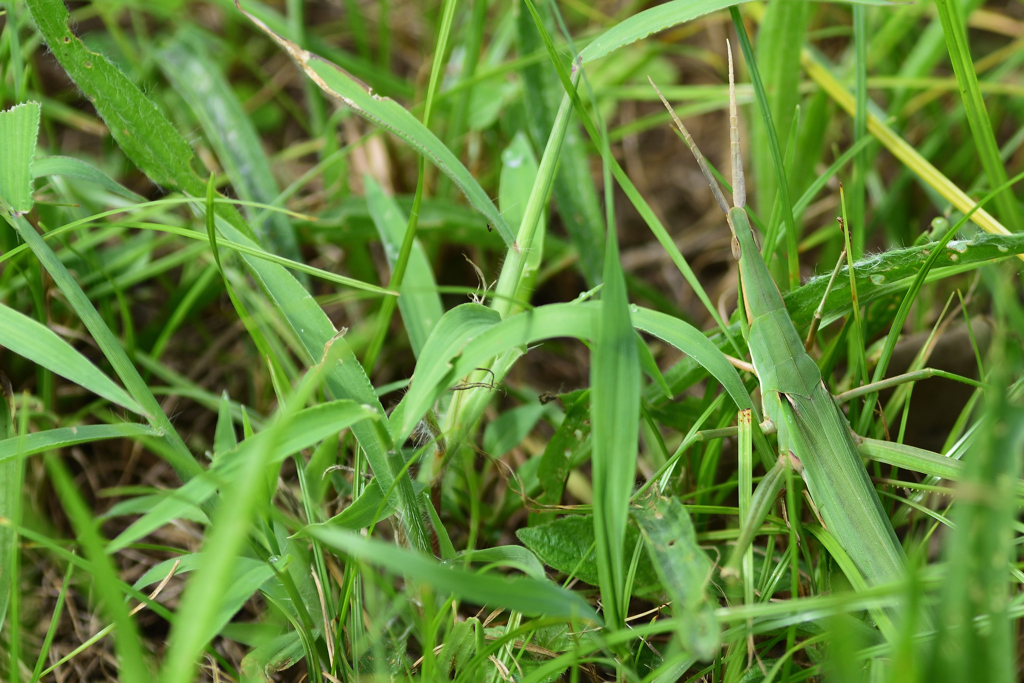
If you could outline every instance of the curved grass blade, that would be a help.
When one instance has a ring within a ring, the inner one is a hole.
[[[327,403],[295,413],[282,424],[267,429],[240,443],[236,449],[219,455],[211,469],[187,483],[132,524],[108,544],[107,552],[111,553],[126,547],[172,520],[184,509],[200,505],[222,484],[231,481],[259,449],[269,448],[265,465],[269,466],[282,461],[293,453],[316,444],[321,440],[368,419],[377,420],[376,413],[353,401],[344,400]],[[269,446],[263,442],[273,439],[273,443]]]
[[[469,571],[453,566],[448,566],[389,544],[363,537],[355,533],[336,528],[308,527],[301,534],[317,539],[326,546],[400,575],[407,579],[428,584],[439,590],[441,594],[452,594],[477,604],[502,607],[529,615],[541,615],[599,621],[597,614],[578,594],[530,577],[506,577]]]
[[[102,440],[120,438],[137,439],[143,437],[160,436],[160,432],[146,425],[124,423],[111,425],[86,425],[46,430],[0,441],[0,463],[19,456],[25,457],[51,450]]]
[[[997,187],[1006,183],[1008,177],[992,127],[987,108],[981,94],[977,75],[970,51],[960,5],[944,0],[936,0],[936,6],[946,41],[947,48],[977,151],[991,187]],[[1024,230],[1024,223],[1018,203],[1011,189],[1007,188],[994,198],[1000,216],[1011,231],[1016,233]]]
[[[474,304],[466,304],[448,312],[443,320],[450,319],[448,324],[439,325],[425,347],[409,392],[404,399],[401,426],[396,428],[395,441],[404,440],[437,398],[449,387],[488,360],[510,349],[554,337],[578,337],[588,339],[592,337],[594,303],[581,304],[552,304],[518,314],[499,322],[498,314],[490,309]],[[424,365],[424,371],[420,371],[420,365]]]
[[[656,33],[697,18],[709,13],[726,9],[741,4],[747,0],[672,0],[636,14],[618,23],[592,41],[580,54],[584,64],[605,56],[625,46]],[[858,4],[879,5],[887,5],[894,4],[886,0],[857,0]]]
[[[55,175],[59,176],[76,178],[93,183],[114,194],[134,202],[144,202],[145,198],[131,191],[115,181],[105,173],[88,162],[73,157],[61,156],[50,156],[37,159],[33,162],[31,171],[33,178]]]
[[[149,417],[145,409],[90,361],[44,325],[0,303],[0,345],[110,401],[139,415]]]
[[[338,66],[317,55],[311,53],[273,32],[264,22],[244,10],[236,3],[238,9],[279,45],[324,92],[341,101],[365,118],[400,137],[433,163],[463,191],[470,203],[485,216],[498,232],[509,248],[513,246],[515,237],[489,197],[476,180],[447,147],[428,129],[407,110],[391,99],[375,95]]]

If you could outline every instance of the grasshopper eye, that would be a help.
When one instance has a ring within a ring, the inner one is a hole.
[[[739,261],[741,257],[741,247],[737,237],[733,233],[731,240],[731,248],[732,254],[735,260]]]

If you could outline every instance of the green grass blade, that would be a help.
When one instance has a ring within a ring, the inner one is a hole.
[[[144,198],[121,185],[90,163],[76,158],[64,156],[50,156],[37,159],[33,162],[31,170],[33,178],[56,175],[56,176],[71,177],[91,182],[116,195],[133,202],[145,202]]]
[[[502,167],[499,184],[499,207],[509,226],[522,226],[530,200],[530,196],[538,184],[538,164],[526,136],[519,132],[502,153]],[[520,248],[525,250],[521,271],[514,297],[520,305],[528,304],[543,256],[547,224],[545,215],[542,211],[538,216],[528,250],[520,243]],[[540,187],[540,193],[548,186],[549,178]],[[561,127],[557,126],[552,131],[557,131]]]
[[[406,271],[401,286],[398,304],[414,354],[418,357],[432,330],[444,314],[443,306],[438,292],[431,265],[420,243],[417,239],[413,244]],[[388,197],[378,183],[368,175],[363,176],[367,205],[383,245],[389,263],[394,269],[408,222],[394,198]]]
[[[746,62],[755,93],[755,97],[763,122],[769,148],[776,175],[779,200],[781,204],[783,223],[786,229],[787,256],[789,279],[789,291],[796,288],[800,285],[799,264],[797,250],[798,233],[793,214],[792,204],[789,193],[789,184],[769,101],[760,77],[753,50],[739,11],[734,5],[730,12]]]
[[[5,524],[0,530],[0,570],[5,578],[0,584],[0,630],[2,630],[12,599],[16,606],[12,610],[12,628],[7,629],[8,647],[11,654],[10,664],[17,666],[18,638],[14,635],[18,628],[17,595],[13,594],[12,587],[16,592],[20,586],[21,574],[19,570],[19,541],[16,532]],[[0,462],[0,515],[17,523],[21,520],[22,481],[23,469],[20,462]],[[17,438],[13,422],[13,394],[8,378],[0,372],[0,447],[10,442],[14,444],[14,455],[18,453],[21,440]]]
[[[254,277],[261,283],[277,309],[285,318],[298,338],[312,363],[322,363],[329,350],[337,360],[327,370],[325,382],[332,396],[338,399],[350,399],[374,407],[382,422],[371,424],[362,423],[354,426],[353,431],[366,453],[375,476],[379,478],[383,489],[388,491],[402,465],[386,428],[387,418],[369,380],[344,338],[335,328],[315,299],[282,267],[259,258],[243,256]],[[429,547],[422,518],[418,513],[419,504],[411,489],[411,482],[407,474],[402,476],[396,494],[404,516],[404,523],[420,527],[409,531],[409,536],[417,547],[424,549]],[[225,220],[217,215],[217,229],[225,239],[256,248],[255,244]]]
[[[601,593],[607,622],[615,628],[622,628],[627,613],[625,576],[626,562],[624,543],[636,465],[639,425],[641,374],[624,278],[619,259],[614,223],[609,214],[609,226],[605,247],[604,285],[599,318],[593,322],[595,337],[591,357],[591,411],[593,454],[594,520]]]
[[[144,417],[148,417],[146,410],[85,357],[44,325],[0,303],[0,345],[116,404]]]
[[[138,630],[134,620],[130,616],[119,586],[120,582],[112,560],[104,551],[104,543],[90,510],[81,496],[72,477],[63,463],[56,456],[49,456],[45,461],[50,478],[87,557],[91,563],[92,584],[116,628],[115,639],[119,667],[118,680],[142,683],[152,679],[144,658]]]
[[[1017,512],[1019,496],[1020,454],[1024,449],[1024,410],[1018,398],[1011,397],[1008,385],[1019,377],[1022,365],[1020,342],[1007,331],[1023,329],[1024,319],[1013,277],[1008,271],[993,269],[985,273],[999,321],[993,345],[994,390],[990,391],[985,411],[992,423],[981,444],[965,462],[966,470],[953,513],[956,527],[945,553],[950,568],[942,590],[940,633],[935,646],[930,678],[937,681],[954,681],[979,676],[983,680],[1012,681],[1016,678],[1015,618],[1010,613],[1010,597],[1016,590],[1008,572],[1016,567]],[[985,628],[978,628],[978,621],[985,623]]]
[[[756,52],[761,75],[768,95],[768,105],[777,129],[779,146],[786,150],[795,110],[800,100],[798,89],[801,73],[799,60],[812,5],[805,0],[784,0],[768,4],[756,38]],[[751,118],[750,155],[757,183],[759,214],[771,216],[772,204],[777,198],[777,175],[772,165],[773,161],[763,118],[755,116]],[[766,258],[772,254],[770,244],[765,251]]]
[[[159,437],[161,433],[151,427],[127,423],[108,425],[84,425],[46,430],[24,435],[17,438],[8,437],[4,440],[0,440],[0,464],[18,456],[25,457],[48,451],[101,440],[121,438],[135,439],[143,437]]]
[[[553,197],[570,238],[579,255],[581,269],[588,285],[591,289],[600,282],[603,263],[604,225],[596,189],[590,173],[587,151],[579,134],[577,125],[570,124],[564,138],[552,191]],[[520,72],[524,88],[524,99],[531,136],[537,149],[549,138],[555,122],[558,103],[563,93],[556,76],[543,63],[532,63],[523,66]],[[530,14],[518,3],[513,10],[516,14],[516,36],[519,55],[527,55],[540,51],[544,47]]]
[[[327,404],[328,410],[309,409],[301,412],[304,418],[299,421],[296,408],[304,403],[322,380],[324,372],[315,370],[309,373],[285,405],[278,420],[265,431],[243,442],[230,458],[226,453],[219,456],[216,465],[222,464],[216,473],[223,481],[223,504],[215,513],[201,552],[196,572],[187,585],[177,612],[177,619],[169,637],[169,648],[161,669],[161,683],[183,683],[193,679],[195,662],[209,639],[216,635],[215,624],[233,577],[237,574],[239,554],[247,540],[255,511],[265,490],[263,483],[266,469],[293,452],[299,443],[309,444],[374,415],[374,411],[348,401]],[[328,354],[328,360],[336,359]]]
[[[182,478],[188,479],[200,470],[198,465],[156,400],[149,388],[127,356],[119,341],[109,329],[78,284],[35,229],[21,216],[11,216],[8,220],[25,241],[64,294],[72,308],[85,325],[125,386],[128,393],[134,400],[153,427],[161,431],[173,450],[174,457],[171,464]]]
[[[503,607],[529,615],[559,616],[571,619],[599,619],[594,611],[578,594],[530,577],[508,577],[467,571],[456,566],[446,565],[385,543],[360,536],[353,532],[319,526],[307,528],[303,533],[318,540],[326,546],[400,575],[409,580],[429,584],[444,594],[452,594],[477,604]]]
[[[69,14],[62,0],[27,0],[26,4],[47,45],[75,83],[88,95],[122,149],[155,183],[164,187],[185,190],[192,189],[181,184],[183,178],[192,177],[198,182],[191,169],[192,149],[155,105],[105,56],[90,51],[68,26]],[[138,122],[144,119],[147,125],[141,127]]]
[[[986,105],[982,97],[968,42],[960,3],[947,0],[936,0],[936,6],[946,40],[946,44],[967,115],[968,121],[979,156],[991,187],[998,187],[1005,183],[1008,176],[999,151]],[[1013,232],[1021,232],[1024,228],[1024,219],[1012,189],[1008,188],[995,197],[996,208],[1005,225]]]
[[[4,149],[4,160],[0,167],[0,198],[16,212],[24,213],[30,211],[33,207],[31,164],[35,152],[40,116],[40,105],[34,101],[18,105],[0,113],[0,149]]]
[[[272,432],[273,426],[240,443],[236,450],[219,454],[212,470],[208,471],[188,482],[133,523],[108,544],[108,552],[114,552],[125,547],[164,525],[187,509],[200,505],[214,492],[219,484],[231,481],[245,464],[267,449],[266,466],[277,464],[295,452],[315,445],[323,439],[367,420],[377,419],[376,414],[353,402],[345,400],[326,403],[293,414]],[[268,446],[265,442],[272,439],[274,444]]]
[[[276,42],[324,92],[344,102],[360,115],[400,137],[441,170],[463,191],[470,203],[482,213],[495,228],[510,248],[515,240],[510,229],[486,193],[463,165],[439,139],[407,110],[393,100],[373,94],[339,67],[323,58],[308,52],[276,34],[265,24],[254,16],[246,15]]]

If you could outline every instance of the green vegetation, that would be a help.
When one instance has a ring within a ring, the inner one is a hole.
[[[0,15],[0,455],[0,680],[491,681],[1015,681],[1018,677],[1024,442],[1024,221],[1017,182],[1024,178],[1024,19],[1017,5],[679,0],[647,8],[644,3],[465,2],[97,2],[68,8],[62,0],[13,0]],[[701,178],[686,149],[695,139],[711,161],[741,166],[727,123],[739,122],[752,201],[720,214],[706,181],[743,197],[712,164]],[[738,111],[730,116],[725,37],[735,45]]]

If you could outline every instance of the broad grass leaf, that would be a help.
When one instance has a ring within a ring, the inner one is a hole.
[[[665,589],[672,600],[673,613],[681,622],[678,632],[685,648],[702,659],[709,660],[718,652],[720,640],[720,629],[705,589],[711,577],[712,563],[697,543],[695,531],[689,515],[677,499],[653,494],[640,501],[640,506],[632,511],[644,537],[648,553]]]
[[[597,613],[577,594],[547,582],[527,577],[504,577],[500,575],[473,572],[456,567],[446,566],[428,558],[386,543],[367,538],[336,528],[312,527],[304,530],[303,534],[317,539],[326,546],[355,558],[374,564],[411,580],[431,585],[442,594],[451,594],[475,604],[502,607],[529,615],[557,616],[574,619],[598,620]]]
[[[27,0],[26,4],[48,47],[74,82],[78,85],[89,99],[126,155],[158,185],[202,195],[201,183],[191,170],[192,149],[154,103],[141,92],[121,70],[103,55],[91,52],[69,27],[69,14],[63,0]]]
[[[31,164],[35,152],[40,116],[40,105],[36,102],[27,102],[13,107],[0,113],[0,147],[3,151],[3,161],[0,165],[0,199],[10,206],[13,211],[24,213],[30,211],[33,207]]]
[[[47,327],[15,310],[0,304],[0,345],[114,403],[145,417],[148,413],[128,394],[81,354]]]

